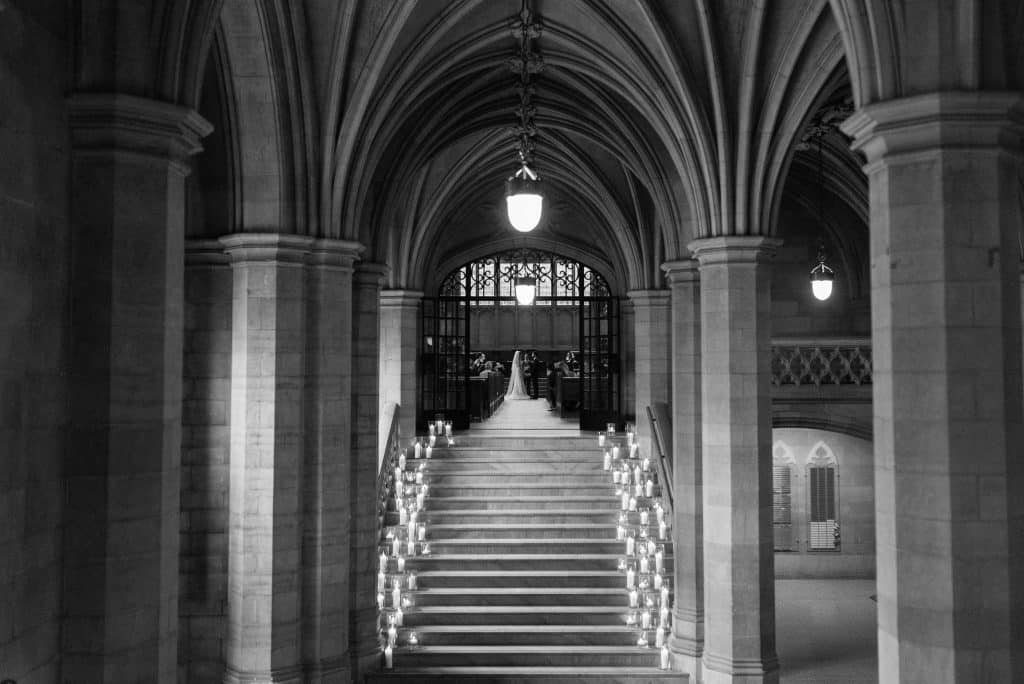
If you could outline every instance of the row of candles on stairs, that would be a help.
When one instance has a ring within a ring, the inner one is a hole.
[[[388,527],[380,555],[376,587],[376,601],[379,614],[386,619],[386,629],[378,621],[383,645],[384,667],[392,669],[394,650],[397,646],[399,628],[403,626],[405,613],[412,605],[411,592],[416,591],[418,579],[415,572],[406,571],[406,558],[431,554],[430,543],[426,540],[427,532],[426,523],[421,518],[429,491],[429,485],[426,460],[431,459],[439,437],[443,436],[447,446],[454,446],[451,421],[437,420],[428,424],[429,435],[415,439],[407,455],[403,449],[392,462],[393,472],[391,497],[399,517],[399,526]],[[414,648],[419,645],[419,638],[415,631],[407,635],[407,646]],[[409,457],[417,464],[410,468]],[[395,572],[389,573],[393,560]]]
[[[621,511],[616,528],[616,539],[625,542],[625,556],[619,559],[618,568],[624,575],[630,610],[626,617],[626,624],[640,628],[636,646],[648,649],[651,645],[646,632],[654,630],[654,647],[660,649],[660,667],[664,670],[670,669],[670,656],[667,644],[667,636],[670,626],[670,595],[669,580],[664,577],[664,547],[648,537],[651,523],[651,508],[639,506],[638,498],[653,499],[655,482],[649,458],[638,458],[639,446],[632,423],[626,425],[626,452],[616,440],[616,425],[609,423],[606,432],[598,433],[598,446],[603,448],[603,470],[611,472],[612,480],[621,503]],[[654,500],[654,514],[660,540],[668,539],[668,525],[660,500]],[[636,513],[639,521],[635,535],[629,523],[629,513]]]

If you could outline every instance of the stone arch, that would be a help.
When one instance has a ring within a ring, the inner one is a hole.
[[[838,466],[838,460],[832,448],[823,440],[818,440],[811,448],[808,452],[806,459],[806,463],[811,466]]]
[[[795,465],[796,459],[792,449],[784,440],[778,439],[774,441],[772,449],[773,463],[778,466],[789,465]]]

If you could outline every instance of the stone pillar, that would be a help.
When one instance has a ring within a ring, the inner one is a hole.
[[[301,663],[302,497],[304,423],[302,409],[305,374],[305,262],[311,238],[273,234],[236,234],[220,239],[233,264],[233,288],[228,587],[228,626],[225,683],[303,682]]]
[[[704,645],[703,528],[701,375],[701,330],[699,264],[692,260],[665,263],[662,267],[667,274],[671,295],[672,454],[674,494],[673,527],[674,589],[673,629],[669,644],[675,664],[695,681],[702,679],[701,664]]]
[[[666,290],[638,290],[627,293],[633,305],[634,318],[635,390],[635,415],[641,455],[647,457],[654,453],[652,445],[653,438],[646,410],[656,402],[668,402],[670,398],[671,381],[670,362],[670,312],[669,303],[670,293]]]
[[[69,354],[70,364],[70,437],[65,466],[66,488],[63,552],[62,677],[64,681],[112,682],[137,681],[175,683],[177,654],[185,188],[189,157],[202,149],[199,142],[211,126],[192,110],[142,98],[113,94],[77,94],[68,102],[73,150],[71,173],[72,227]]]
[[[323,239],[312,242],[307,275],[306,404],[304,419],[306,433],[303,493],[302,570],[303,574],[302,625],[304,681],[313,684],[351,682],[349,644],[349,560],[351,513],[349,480],[352,464],[350,445],[352,374],[352,284],[353,264],[363,248],[357,243]]]
[[[779,242],[765,237],[731,236],[696,240],[688,246],[700,263],[702,455],[704,535],[705,621],[703,672],[706,684],[725,682],[778,682],[778,665],[775,650],[774,564],[772,529],[772,489],[770,379],[770,270],[765,261],[773,255]]]
[[[400,406],[400,433],[404,439],[415,436],[416,410],[418,404],[417,387],[417,360],[419,345],[419,306],[424,293],[410,290],[385,290],[381,292],[380,309],[380,403],[382,407],[392,401]],[[386,430],[389,426],[380,426]]]
[[[951,92],[928,94],[867,106],[843,125],[867,157],[871,208],[873,377],[880,681],[976,682],[1024,680],[1024,452],[1022,420],[1018,173],[1024,118],[1020,94]]]
[[[205,684],[222,681],[227,624],[228,508],[230,461],[230,421],[233,272],[219,240],[193,239],[186,242],[185,286],[184,377],[182,430],[180,595],[179,600],[179,678],[192,684]]]
[[[636,388],[635,373],[636,364],[635,359],[635,320],[633,303],[627,298],[620,298],[621,329],[620,354],[622,358],[621,369],[621,388],[622,394],[621,403],[623,414],[630,414],[636,403],[635,392]]]
[[[378,535],[377,498],[379,400],[379,342],[380,324],[379,309],[380,293],[385,271],[382,265],[360,263],[353,277],[352,340],[351,466],[349,483],[352,517],[350,549],[350,647],[353,681],[361,681],[366,672],[379,668],[381,657],[377,632],[376,584]]]

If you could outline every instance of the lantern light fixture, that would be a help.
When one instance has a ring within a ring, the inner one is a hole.
[[[537,282],[535,277],[527,276],[518,276],[515,281],[515,293],[517,301],[519,305],[528,306],[533,304],[535,300]]]
[[[815,298],[821,301],[829,299],[833,290],[833,284],[835,273],[833,269],[826,265],[826,255],[823,242],[819,243],[818,257],[818,262],[810,272],[810,277],[812,288],[812,292]]]
[[[516,140],[515,144],[519,169],[505,181],[505,191],[507,215],[512,226],[519,232],[530,232],[539,224],[543,212],[544,196],[540,177],[531,166],[537,131],[534,119],[535,108],[532,102],[534,88],[530,77],[544,67],[543,59],[531,49],[531,40],[540,36],[541,26],[534,19],[527,2],[523,0],[519,14],[512,28],[519,37],[517,55],[507,61],[507,66],[518,75],[516,89],[520,100],[516,110],[517,121],[513,130]]]

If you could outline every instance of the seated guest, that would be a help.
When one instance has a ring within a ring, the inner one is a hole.
[[[490,376],[494,371],[493,362],[488,361],[483,364],[483,370],[479,374],[479,376],[485,378]]]

